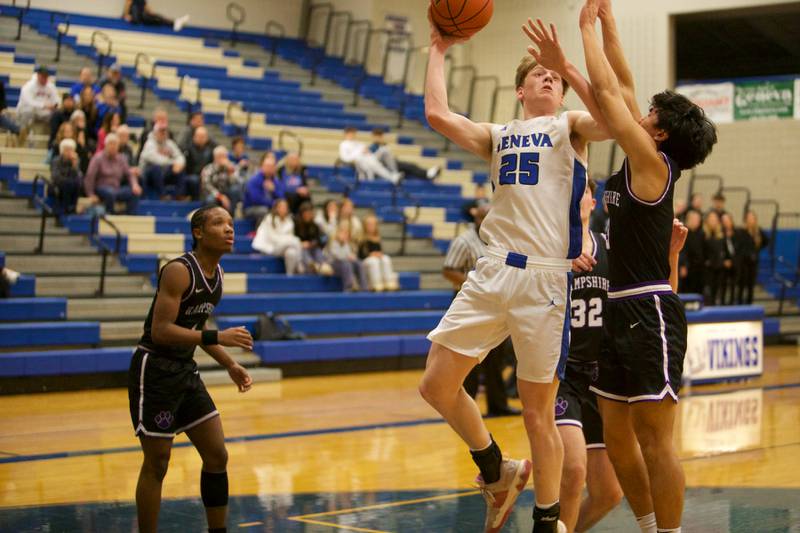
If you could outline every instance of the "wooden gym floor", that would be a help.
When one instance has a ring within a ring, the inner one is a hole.
[[[462,443],[416,393],[420,371],[289,379],[256,386],[247,394],[238,394],[232,385],[209,388],[221,412],[228,442],[231,498],[229,531],[321,532],[350,531],[379,532],[480,532],[484,514],[483,501],[472,485],[476,471]],[[684,389],[677,437],[688,485],[684,527],[686,532],[800,532],[800,351],[795,347],[768,347],[763,378],[746,382]],[[134,493],[141,455],[130,425],[125,389],[0,397],[0,531],[94,532],[135,531]],[[190,532],[206,530],[199,494],[199,458],[184,436],[178,437],[164,487],[160,531]],[[528,446],[520,417],[493,418],[486,422],[507,455],[527,456]],[[639,531],[625,502],[593,530],[604,532]],[[521,498],[505,531],[529,531],[533,496],[530,489]]]

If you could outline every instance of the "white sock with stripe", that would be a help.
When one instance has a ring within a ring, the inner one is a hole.
[[[653,511],[652,513],[636,518],[637,523],[642,533],[657,533],[657,526],[655,514]]]

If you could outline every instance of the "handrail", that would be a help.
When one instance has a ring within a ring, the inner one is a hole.
[[[372,22],[369,20],[363,19],[361,20],[354,20],[348,23],[347,32],[346,31],[345,41],[343,61],[346,64],[351,64],[348,60],[348,53],[350,45],[350,37],[353,29],[357,27],[365,26],[367,31],[367,32],[372,29]],[[358,56],[355,54],[354,60],[357,60]],[[360,28],[356,31],[363,32]]]
[[[323,52],[327,45],[328,36],[330,29],[330,18],[335,6],[330,2],[322,2],[324,3],[313,4],[309,6],[309,11],[304,39],[309,46],[313,45],[309,38],[315,11],[322,9],[327,9],[328,11],[326,22],[326,28],[325,35],[323,39]]]
[[[146,90],[154,76],[157,62],[153,60],[151,56],[143,52],[138,52],[135,57],[134,68],[134,76],[138,75],[141,79],[140,90],[141,88],[140,97],[140,102],[138,108],[143,110],[146,97]],[[150,76],[145,76],[139,73],[139,65],[141,59],[145,59],[147,63],[151,64]]]
[[[455,66],[450,69],[447,80],[447,93],[450,94],[454,88],[454,76],[456,72],[465,71],[471,73],[473,79],[478,76],[476,67],[472,65],[462,65],[460,66]],[[448,152],[451,146],[451,141],[449,137],[446,137],[443,151]],[[451,102],[451,108],[454,108]]]
[[[94,241],[100,248],[100,252],[102,255],[102,259],[100,275],[99,287],[95,294],[98,296],[103,296],[105,292],[105,280],[107,268],[107,258],[110,252],[119,256],[121,241],[121,233],[118,227],[103,214],[95,214],[92,218],[90,225],[90,232],[89,237],[90,241]],[[104,242],[97,237],[99,230],[99,223],[100,219],[114,230],[116,238],[113,252]]]
[[[233,25],[231,32],[231,46],[235,47],[238,40],[238,26],[244,22],[246,18],[246,11],[241,5],[235,2],[229,2],[226,7],[226,16]]]
[[[104,61],[103,58],[111,56],[113,45],[111,38],[107,34],[100,30],[95,30],[91,35],[91,39],[90,43],[93,48],[97,49],[96,42],[95,42],[98,37],[102,37],[106,41],[107,45],[107,49],[105,53],[98,53],[98,57],[97,62],[98,67],[97,78],[101,78],[102,74],[102,69]]]
[[[274,66],[275,63],[279,39],[284,38],[286,34],[286,30],[283,25],[273,20],[268,20],[265,26],[265,34],[267,37],[271,37],[271,54],[269,64],[269,66]],[[270,28],[274,29],[278,32],[277,35],[270,35]]]
[[[58,186],[42,174],[37,174],[34,178],[32,185],[32,195],[30,201],[31,207],[41,207],[41,220],[38,244],[34,252],[38,254],[43,253],[47,216],[56,216],[55,212],[46,202],[48,194],[48,187],[54,190],[55,193],[58,194]],[[46,184],[44,188],[44,193],[41,198],[37,193],[40,181]]]
[[[776,264],[777,258],[775,252],[777,237],[778,222],[780,218],[789,218],[800,219],[800,212],[782,212],[778,211],[774,215],[771,226],[771,231],[769,248],[770,248],[769,252],[771,261],[771,269],[773,276],[776,274]]]
[[[723,180],[721,176],[713,174],[703,175],[696,174],[693,170],[689,183],[688,198],[688,203],[691,204],[691,199],[694,193],[695,187],[695,183],[698,181],[713,181],[717,183],[717,192],[722,189],[723,184]]]
[[[492,123],[496,122],[496,114],[498,101],[500,92],[507,91],[516,91],[517,87],[513,85],[503,85],[505,86],[496,85],[494,90],[493,90],[491,103],[489,116]],[[517,105],[515,106],[515,110],[518,109],[519,103],[517,100]]]
[[[234,107],[239,108],[242,113],[246,113],[246,121],[244,129],[244,134],[249,136],[249,129],[251,124],[252,116],[252,112],[244,110],[239,102],[231,101],[227,105],[225,116],[226,122],[232,124],[235,128],[240,129],[240,127],[235,121],[231,112]]]
[[[406,89],[408,84],[408,76],[410,68],[411,59],[415,53],[422,51],[427,51],[429,47],[428,44],[409,48],[406,52],[406,54],[401,83],[402,93],[400,104],[398,110],[398,122],[397,127],[401,128],[404,123],[406,107],[408,98]]]
[[[278,146],[281,151],[286,151],[284,145],[284,137],[288,136],[289,137],[293,138],[298,145],[298,154],[301,158],[303,153],[304,148],[304,144],[302,139],[299,135],[292,131],[287,129],[283,129],[279,131],[278,142]]]
[[[787,289],[792,289],[796,287],[800,284],[800,265],[793,265],[782,256],[776,258],[778,262],[783,264],[786,266],[794,268],[794,280],[792,281],[776,271],[772,274],[773,279],[781,284],[781,288],[777,315],[780,317],[784,315],[783,311],[786,298]]]
[[[18,27],[17,34],[14,40],[17,41],[21,40],[21,35],[23,23],[23,18],[25,13],[26,13],[30,10],[30,6],[31,0],[27,0],[26,8],[19,8],[17,12],[18,23]],[[12,7],[16,7],[16,0],[13,0]]]
[[[368,75],[367,66],[367,62],[371,46],[372,36],[379,34],[385,34],[390,37],[387,41],[385,46],[388,48],[391,37],[393,33],[389,30],[385,28],[369,28],[367,31],[365,45],[360,64],[362,71],[361,75],[354,85],[353,96],[353,106],[358,105],[359,99],[359,94],[362,86]]]
[[[481,76],[473,76],[470,84],[468,101],[466,113],[468,117],[471,117],[474,108],[474,104],[475,90],[477,84],[482,81],[493,81],[495,89],[500,86],[500,78],[495,75],[483,75]]]
[[[349,11],[333,11],[329,18],[329,24],[333,27],[333,20],[343,17],[347,22],[348,29],[350,24],[353,20],[353,14]],[[348,44],[347,39],[348,33],[346,28],[345,33],[345,39],[341,57],[344,58],[346,51],[346,47]],[[327,53],[327,42],[324,51]],[[331,55],[336,57],[332,51]],[[336,34],[339,35],[338,29]]]
[[[63,23],[59,22],[55,27],[57,32],[57,42],[56,55],[53,61],[55,62],[59,62],[61,53],[62,42],[63,36],[67,35],[69,31],[70,27],[70,18],[69,14],[67,14],[64,21],[65,27],[62,32],[61,24]],[[55,13],[51,13],[51,23],[52,25],[55,21],[54,17]]]
[[[385,47],[382,63],[381,78],[386,81],[388,66],[388,59],[391,52],[401,52],[408,54],[413,47],[413,39],[411,33],[401,32],[390,34]],[[407,46],[406,48],[393,46],[399,42],[405,42]]]

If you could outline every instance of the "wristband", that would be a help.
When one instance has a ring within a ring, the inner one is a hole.
[[[206,346],[215,345],[219,344],[218,339],[218,330],[203,330],[201,334],[201,339],[202,345]]]

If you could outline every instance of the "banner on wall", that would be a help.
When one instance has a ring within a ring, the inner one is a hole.
[[[716,123],[729,123],[734,121],[734,85],[731,81],[726,83],[684,85],[677,88],[678,92],[684,95],[696,104],[703,108],[707,116]]]
[[[686,358],[684,364],[684,377],[694,382],[715,381],[749,376],[760,375],[763,371],[763,325],[761,320],[756,321],[709,323],[697,323],[688,325]]]
[[[764,81],[739,82],[735,83],[734,108],[734,120],[744,120],[764,118],[792,118],[794,114],[794,80],[776,81],[762,80]]]
[[[800,121],[800,78],[794,80],[794,118]]]

